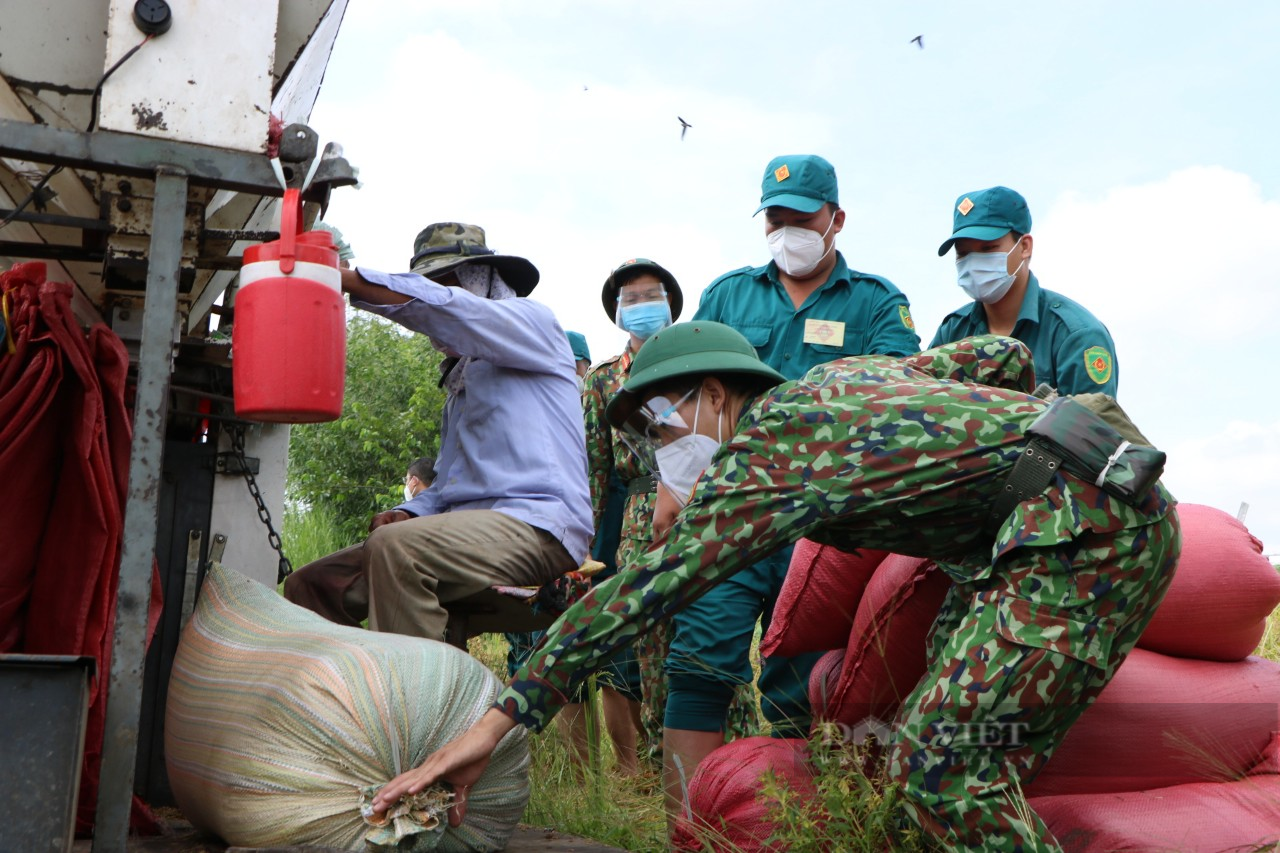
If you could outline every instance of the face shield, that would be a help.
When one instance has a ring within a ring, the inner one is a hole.
[[[699,390],[695,386],[677,400],[664,396],[655,396],[648,399],[617,432],[622,441],[650,474],[656,478],[660,478],[657,449],[693,432],[677,410]]]

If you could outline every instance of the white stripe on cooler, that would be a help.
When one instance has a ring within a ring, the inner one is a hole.
[[[281,272],[278,260],[254,262],[243,266],[240,273],[240,287],[263,279],[280,277],[310,279],[326,285],[337,291],[341,292],[341,274],[339,269],[327,265],[296,261],[292,273],[286,275]]]

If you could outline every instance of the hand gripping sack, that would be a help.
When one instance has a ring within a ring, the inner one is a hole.
[[[166,764],[173,793],[182,812],[196,827],[215,833],[232,846],[257,847],[310,845],[362,851],[380,849],[365,839],[385,841],[387,831],[367,826],[361,815],[362,789],[383,785],[462,733],[487,710],[501,688],[497,680],[480,662],[444,643],[339,626],[284,600],[270,588],[216,565],[206,578],[195,613],[183,632],[171,675],[165,722]],[[471,790],[465,824],[459,828],[398,825],[409,833],[396,851],[501,850],[514,831],[529,796],[525,729],[517,727],[501,741],[487,770]]]

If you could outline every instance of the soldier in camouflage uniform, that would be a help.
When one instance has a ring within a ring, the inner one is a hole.
[[[973,337],[908,358],[860,357],[837,360],[756,396],[776,373],[755,360],[747,341],[719,324],[692,322],[660,333],[638,353],[629,382],[608,408],[615,426],[638,414],[660,424],[674,421],[663,406],[694,384],[701,414],[690,397],[673,410],[700,435],[713,434],[725,414],[734,422],[733,436],[719,448],[667,538],[573,608],[550,630],[547,641],[472,730],[384,788],[374,806],[379,809],[441,778],[465,790],[481,774],[497,741],[517,724],[541,729],[572,688],[574,676],[759,557],[803,536],[846,549],[866,547],[941,560],[955,583],[929,636],[928,671],[904,705],[894,727],[890,771],[903,788],[914,819],[952,847],[1015,851],[1058,849],[1044,824],[1012,795],[1040,770],[1068,729],[1109,681],[1149,621],[1172,579],[1181,542],[1173,498],[1158,482],[1130,506],[1063,466],[1052,471],[1048,485],[989,522],[1017,461],[1031,448],[1026,431],[1050,405],[1029,393],[1033,370],[1027,349],[1009,337]],[[450,817],[457,822],[465,812],[465,801]]]
[[[678,318],[683,306],[683,294],[675,277],[660,265],[643,257],[626,261],[612,272],[602,286],[601,300],[609,319],[630,335],[624,352],[595,366],[584,378],[583,406],[588,458],[588,472],[598,549],[601,544],[615,545],[609,527],[619,522],[609,513],[611,492],[621,491],[620,529],[616,542],[616,553],[607,554],[592,550],[597,560],[616,567],[626,565],[651,545],[655,489],[654,478],[615,436],[605,417],[605,406],[625,382],[634,355],[646,339]],[[616,717],[618,703],[626,702],[625,713],[638,714],[638,729],[645,738],[639,749],[649,758],[661,754],[662,714],[667,687],[662,668],[667,648],[669,627],[665,621],[654,625],[628,650],[599,672],[598,680],[606,691],[606,703],[614,702],[612,730],[623,727]],[[621,760],[622,770],[635,771],[634,756],[629,763]]]

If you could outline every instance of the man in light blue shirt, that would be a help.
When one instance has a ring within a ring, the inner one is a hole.
[[[538,271],[525,259],[492,253],[479,226],[438,222],[418,234],[411,274],[386,274],[363,268],[342,271],[342,286],[353,304],[425,335],[446,355],[440,384],[448,390],[433,484],[403,504],[374,516],[367,541],[299,569],[285,584],[285,597],[342,624],[358,624],[367,615],[370,629],[443,640],[448,617],[444,605],[497,584],[539,586],[583,563],[592,533],[592,516],[586,474],[585,438],[573,354],[561,327],[548,307],[524,298],[538,282]]]

